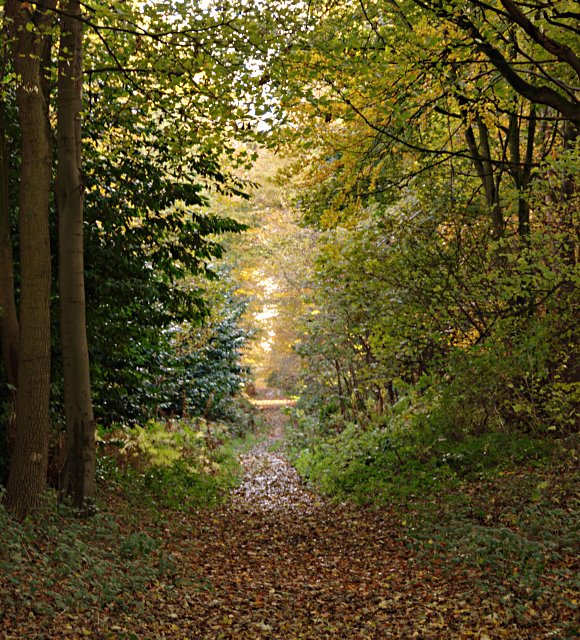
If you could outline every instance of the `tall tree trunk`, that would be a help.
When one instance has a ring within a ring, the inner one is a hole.
[[[5,11],[9,24],[14,68],[18,77],[16,94],[22,138],[19,204],[21,273],[20,302],[20,342],[18,369],[16,434],[7,489],[7,504],[9,509],[21,516],[38,507],[46,485],[49,430],[50,363],[50,316],[51,258],[48,215],[51,180],[51,151],[45,99],[42,84],[42,62],[46,38],[44,34],[52,19],[51,10],[56,5],[54,0],[46,3],[47,10],[35,10],[34,17],[20,0],[6,0]]]
[[[15,299],[12,244],[8,184],[8,175],[9,169],[6,140],[4,103],[0,99],[0,347],[6,382],[10,385],[8,415],[5,436],[8,456],[13,449],[16,431],[15,414],[18,362],[18,350],[19,334],[17,313]]]
[[[59,221],[59,271],[60,327],[63,360],[65,411],[67,438],[67,456],[62,488],[78,509],[90,509],[95,495],[95,449],[94,422],[90,383],[89,362],[86,326],[83,249],[83,178],[81,168],[81,124],[80,115],[82,103],[82,28],[80,3],[76,0],[70,0],[63,6],[59,60],[58,83],[57,141],[58,163],[56,192]]]

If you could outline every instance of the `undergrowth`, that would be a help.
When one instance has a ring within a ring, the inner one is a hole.
[[[161,540],[140,532],[123,530],[114,516],[100,512],[88,519],[79,519],[75,513],[66,507],[57,507],[48,495],[45,507],[32,517],[19,522],[6,513],[4,507],[0,504],[0,574],[4,576],[0,583],[0,592],[5,614],[23,607],[39,614],[55,614],[66,611],[82,612],[91,609],[127,609],[138,605],[138,596],[150,583],[159,581],[172,582],[174,578],[174,564],[172,555],[165,550]]]
[[[78,614],[91,610],[138,612],[149,589],[171,589],[185,583],[197,589],[199,580],[193,570],[177,569],[172,542],[166,539],[166,526],[171,520],[177,528],[182,519],[181,513],[217,504],[239,480],[240,469],[236,454],[239,441],[231,438],[226,428],[199,420],[168,425],[155,422],[140,428],[110,432],[100,437],[97,467],[98,493],[97,502],[99,509],[93,517],[83,518],[67,505],[58,505],[55,494],[47,493],[43,508],[21,522],[5,511],[0,494],[0,599],[5,617],[24,609],[40,615]]]
[[[473,587],[493,593],[511,607],[515,620],[540,607],[558,611],[558,603],[565,600],[568,607],[577,608],[580,584],[577,555],[580,525],[578,442],[574,436],[560,442],[515,432],[492,432],[451,437],[427,422],[415,424],[413,429],[389,428],[383,425],[364,430],[353,424],[346,425],[341,432],[330,431],[311,416],[296,411],[293,416],[293,427],[289,435],[289,450],[298,471],[306,481],[331,498],[392,509],[399,524],[399,536],[412,550],[416,562],[437,565],[453,574],[462,569]],[[574,637],[579,630],[572,620],[561,622],[562,638]]]
[[[551,455],[554,445],[547,440],[524,435],[516,436],[506,433],[490,433],[480,436],[467,436],[460,440],[454,440],[437,433],[429,434],[380,428],[363,430],[350,423],[340,433],[326,434],[304,434],[299,420],[290,439],[290,447],[295,465],[302,476],[327,494],[341,499],[346,498],[358,503],[391,503],[396,500],[432,494],[440,490],[454,488],[463,480],[482,478],[523,464],[542,465]]]
[[[101,440],[101,454],[96,475],[103,483],[120,491],[131,501],[152,509],[162,510],[168,508],[180,511],[216,504],[220,502],[238,482],[241,471],[236,454],[241,438],[231,438],[227,426],[207,422],[199,417],[189,421],[163,423],[151,421],[147,426],[109,432]]]

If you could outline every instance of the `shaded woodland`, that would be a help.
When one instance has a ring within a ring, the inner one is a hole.
[[[7,637],[214,638],[572,638],[578,631],[578,512],[580,173],[580,12],[569,0],[439,0],[271,2],[102,2],[5,0],[0,9],[0,529],[0,633]]]

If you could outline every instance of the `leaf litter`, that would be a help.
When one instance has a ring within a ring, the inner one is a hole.
[[[167,511],[156,521],[143,524],[163,538],[165,550],[171,557],[171,569],[162,577],[151,579],[139,598],[127,601],[126,606],[97,606],[80,611],[72,607],[52,616],[24,601],[0,618],[0,636],[7,640],[83,638],[136,640],[162,638],[181,640],[258,639],[315,640],[476,638],[480,640],[573,638],[558,632],[562,622],[555,611],[541,611],[529,605],[516,616],[505,593],[490,593],[478,587],[476,573],[447,567],[435,558],[430,563],[419,562],[400,525],[400,516],[393,511],[328,501],[309,489],[275,446],[282,436],[285,418],[278,406],[262,406],[264,416],[271,428],[270,436],[241,457],[245,476],[226,504],[215,508],[198,510],[185,515]],[[567,609],[560,614],[572,618],[579,604],[570,589]]]

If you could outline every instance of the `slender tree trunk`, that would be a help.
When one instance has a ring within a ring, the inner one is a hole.
[[[8,415],[5,436],[8,456],[13,449],[16,431],[16,420],[15,408],[18,365],[18,350],[19,334],[14,285],[12,242],[8,188],[8,174],[9,170],[5,131],[5,114],[4,105],[0,100],[0,345],[6,383],[10,384]]]
[[[563,177],[561,198],[564,205],[564,214],[562,220],[564,229],[566,233],[566,240],[564,254],[563,256],[565,263],[571,266],[575,266],[578,261],[577,251],[580,240],[580,228],[578,222],[578,208],[574,206],[578,188],[578,176],[572,173],[569,173]],[[578,130],[569,122],[565,122],[562,127],[564,142],[564,149],[571,149],[575,143],[578,137]]]
[[[505,223],[502,210],[499,189],[501,175],[496,176],[490,148],[489,131],[483,119],[477,116],[476,120],[479,134],[480,154],[480,161],[483,167],[482,178],[490,212],[492,227],[491,235],[494,240],[498,240],[503,237],[505,229]]]
[[[466,140],[472,161],[482,184],[489,212],[491,225],[491,239],[498,240],[504,236],[504,222],[499,193],[499,180],[496,179],[490,151],[488,129],[480,118],[478,121],[479,145],[478,145],[472,125],[467,126],[465,133]]]
[[[49,430],[50,364],[50,316],[51,260],[48,213],[51,181],[51,151],[45,99],[42,84],[42,63],[45,40],[44,31],[52,19],[50,9],[54,9],[55,2],[51,0],[47,12],[35,11],[34,20],[27,6],[17,0],[6,0],[5,12],[9,22],[14,68],[18,77],[16,93],[22,139],[19,205],[20,227],[21,282],[20,291],[20,343],[18,368],[16,434],[7,489],[7,504],[9,509],[21,516],[38,507],[46,485]]]
[[[345,404],[343,387],[342,380],[341,368],[339,360],[335,358],[334,362],[335,372],[336,370],[337,387],[341,416],[344,417],[346,413],[346,409]]]
[[[529,113],[525,152],[523,160],[520,153],[521,133],[520,118],[515,113],[510,116],[510,121],[508,147],[512,167],[510,172],[518,194],[518,234],[523,246],[529,245],[530,228],[530,209],[527,191],[530,184],[532,175],[531,171],[532,165],[536,131],[536,118],[534,105],[532,105]]]
[[[509,172],[517,192],[518,235],[520,243],[520,256],[527,268],[531,268],[531,256],[524,250],[530,246],[531,225],[530,221],[529,188],[532,176],[531,172],[534,153],[536,130],[535,108],[532,104],[530,108],[523,158],[521,151],[523,144],[522,117],[515,112],[518,105],[514,104],[514,112],[510,116],[506,145],[510,164]],[[534,295],[528,283],[524,280],[521,285],[521,290],[514,297],[512,305],[517,311],[519,315],[531,317],[535,311]]]
[[[63,360],[65,411],[67,438],[67,455],[62,489],[78,509],[90,509],[95,495],[95,451],[94,422],[90,382],[88,347],[86,329],[83,247],[83,177],[81,167],[81,124],[80,115],[82,103],[82,29],[80,3],[76,0],[69,0],[63,8],[59,55],[57,133],[58,168],[56,186],[57,205],[59,220],[59,269],[60,329]]]
[[[491,155],[488,127],[479,115],[475,115],[474,122],[478,131],[479,142],[476,137],[473,125],[470,120],[468,110],[469,105],[462,88],[458,87],[456,69],[452,67],[450,74],[455,90],[455,96],[459,102],[461,114],[464,121],[465,129],[464,135],[471,159],[482,185],[489,213],[491,225],[491,236],[493,240],[498,240],[503,237],[505,230],[505,223],[500,198],[499,189],[501,174],[496,176]]]
[[[391,407],[394,406],[397,400],[397,399],[393,383],[391,379],[387,384],[387,389],[389,397],[389,400]]]
[[[580,224],[578,217],[577,175],[569,173],[562,177],[562,211],[561,228],[565,232],[566,240],[563,244],[562,255],[562,261],[571,272],[577,267],[580,257],[577,250],[580,243]],[[580,354],[578,348],[571,350],[564,377],[566,381],[572,384],[580,383]],[[571,318],[577,317],[580,310],[580,303],[578,299],[578,294],[574,295],[574,282],[567,281],[563,289],[569,297],[571,303],[570,314]],[[563,123],[564,148],[570,148],[575,144],[578,134],[578,130],[572,126],[572,123]],[[570,342],[574,344],[578,334],[577,330],[572,333],[573,338]],[[576,417],[576,427],[580,427],[580,417]]]

